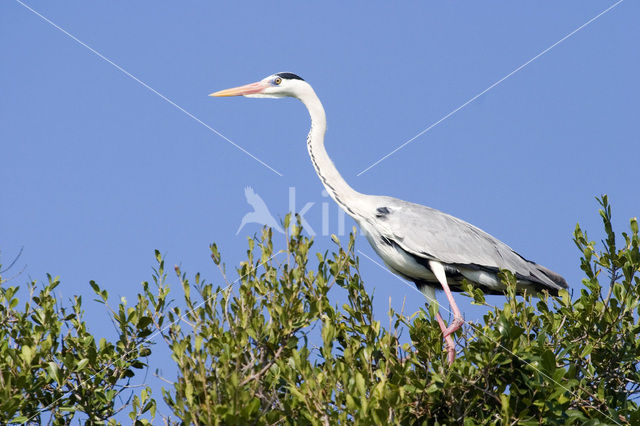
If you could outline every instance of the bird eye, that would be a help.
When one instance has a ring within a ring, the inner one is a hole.
[[[274,80],[274,82],[276,85],[280,85],[282,81],[282,78],[278,77]]]

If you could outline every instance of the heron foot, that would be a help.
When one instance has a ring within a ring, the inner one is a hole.
[[[454,316],[453,322],[446,329],[441,332],[443,332],[443,336],[445,339],[455,332],[456,331],[461,328],[462,324],[464,324],[464,321],[462,317]]]

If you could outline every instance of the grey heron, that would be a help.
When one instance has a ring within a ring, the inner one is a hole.
[[[448,362],[452,363],[455,357],[455,347],[451,334],[460,328],[464,321],[452,295],[452,291],[461,291],[463,278],[491,294],[500,294],[506,289],[498,277],[499,269],[509,270],[516,275],[518,291],[528,290],[535,293],[545,290],[553,294],[568,287],[564,278],[548,269],[524,258],[504,243],[478,228],[462,220],[432,208],[386,196],[367,195],[357,192],[343,179],[325,150],[324,139],[326,128],[326,118],[323,106],[311,85],[295,74],[284,72],[271,75],[257,82],[213,93],[209,96],[241,96],[259,98],[272,98],[291,97],[299,99],[307,108],[311,118],[311,128],[307,138],[308,151],[315,169],[326,190],[339,206],[357,222],[374,250],[392,272],[414,283],[430,302],[435,301],[435,287],[442,287],[453,313],[453,321],[447,326],[438,311],[436,317],[446,342]]]

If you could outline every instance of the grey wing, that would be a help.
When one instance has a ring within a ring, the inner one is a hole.
[[[393,241],[404,250],[413,255],[451,265],[465,265],[495,271],[502,269],[511,270],[518,278],[537,283],[554,290],[568,287],[565,280],[559,275],[521,256],[503,242],[478,228],[462,220],[432,208],[388,197],[380,197],[381,204],[376,213],[378,228],[383,236]]]

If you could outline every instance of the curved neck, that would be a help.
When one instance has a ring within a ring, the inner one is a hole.
[[[361,214],[358,207],[361,205],[360,200],[363,196],[348,185],[336,168],[333,162],[326,151],[324,144],[324,138],[326,130],[326,117],[324,109],[319,99],[313,90],[309,86],[309,91],[299,98],[308,109],[311,119],[311,128],[307,138],[307,145],[309,154],[314,167],[325,188],[334,201],[351,216],[357,219]]]

